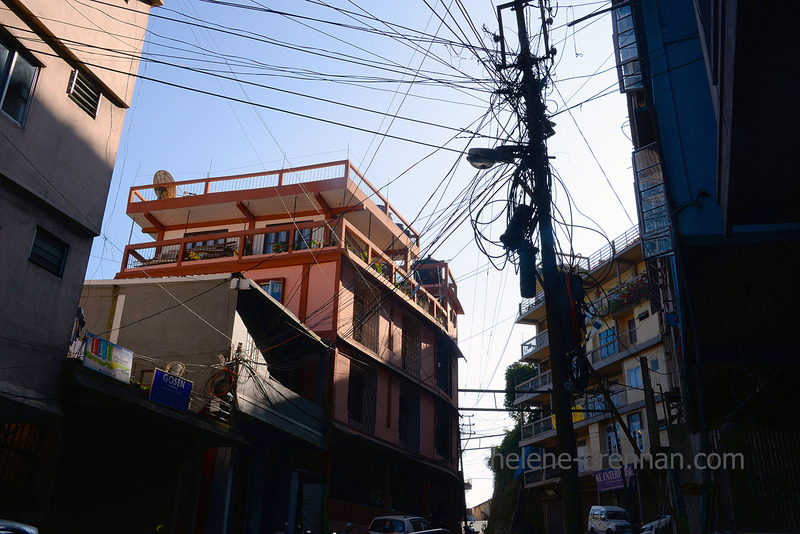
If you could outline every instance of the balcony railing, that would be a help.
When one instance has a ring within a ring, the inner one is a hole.
[[[591,303],[592,316],[608,316],[617,315],[628,310],[645,299],[649,297],[649,292],[648,277],[646,271],[625,282],[617,286],[595,301]]]
[[[394,220],[403,222],[402,230],[412,239],[416,240],[418,245],[419,236],[407,221],[402,217],[379,191],[347,160],[322,164],[233,176],[218,177],[136,186],[131,188],[129,200],[130,204],[190,196],[200,196],[218,193],[268,188],[326,180],[346,178],[352,180],[356,185],[370,196],[376,197],[375,201],[379,208]]]
[[[522,360],[532,355],[542,349],[549,346],[549,337],[548,330],[544,330],[532,338],[524,342],[521,346]]]
[[[587,399],[584,403],[586,407],[586,419],[597,417],[608,416],[610,411],[610,407],[603,394],[594,394]],[[621,408],[627,404],[627,390],[622,390],[610,393],[611,401],[614,407]]]
[[[448,310],[406,270],[400,264],[405,264],[405,257],[392,258],[376,247],[350,223],[340,220],[333,229],[323,221],[271,226],[263,228],[186,237],[126,246],[123,256],[121,274],[144,270],[150,273],[168,268],[185,266],[194,262],[203,262],[207,265],[223,262],[248,260],[261,262],[274,257],[283,257],[290,254],[309,254],[320,249],[334,251],[346,251],[351,259],[371,269],[391,290],[404,294],[452,336],[456,335],[454,322],[450,320]]]
[[[515,404],[520,404],[537,395],[537,393],[531,392],[537,390],[552,389],[552,381],[551,372],[549,370],[515,386]]]
[[[532,309],[544,304],[544,293],[545,292],[541,291],[534,296],[535,297],[523,299],[519,305],[519,316],[522,316]]]
[[[587,271],[591,271],[613,258],[616,254],[637,242],[640,237],[638,225],[635,225],[613,240],[612,243],[607,244],[586,258],[578,257],[578,266]]]
[[[522,428],[521,434],[523,440],[554,430],[553,419],[554,416],[548,415],[525,425]]]

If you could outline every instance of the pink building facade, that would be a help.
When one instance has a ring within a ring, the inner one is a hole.
[[[138,186],[131,189],[126,213],[156,241],[127,246],[118,279],[240,272],[260,285],[331,346],[326,359],[302,362],[289,353],[270,366],[269,373],[295,392],[323,407],[329,416],[326,503],[330,530],[340,531],[349,522],[367,524],[374,516],[389,512],[421,514],[454,530],[464,511],[463,479],[458,467],[457,348],[457,316],[463,312],[457,296],[457,284],[446,263],[420,257],[420,236],[348,160],[255,174]]]

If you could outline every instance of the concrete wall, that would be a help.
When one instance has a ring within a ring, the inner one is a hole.
[[[2,38],[7,45],[27,52],[40,67],[31,94],[26,120],[22,126],[0,112],[0,245],[2,249],[0,297],[4,304],[0,317],[4,332],[0,342],[0,382],[33,391],[38,395],[55,401],[61,362],[66,353],[93,237],[99,233],[125,113],[124,102],[130,102],[135,80],[126,74],[135,70],[150,6],[139,1],[112,0],[121,10],[106,6],[82,6],[73,0],[3,0],[0,4],[0,25],[12,38]],[[115,103],[103,96],[96,119],[92,118],[72,101],[66,92],[73,67],[64,59],[71,54],[90,60],[97,57],[94,49],[78,53],[73,47],[74,42],[109,47],[113,41],[120,47],[114,34],[125,36],[127,49],[132,57],[123,60],[113,59],[115,68],[125,70],[125,75],[96,71],[98,79],[114,91]],[[28,261],[37,225],[69,244],[64,273],[58,277]],[[69,51],[60,56],[41,39],[54,32]],[[51,19],[65,21],[56,25]]]
[[[204,388],[213,370],[195,366],[219,363],[218,355],[229,356],[246,334],[236,315],[237,290],[231,290],[229,280],[219,280],[175,282],[161,281],[159,285],[147,280],[116,284],[105,281],[88,281],[81,295],[81,300],[87,320],[86,330],[135,352],[136,358],[132,375],[137,380],[147,379],[148,375],[141,372],[157,367],[164,369],[169,362],[178,361],[188,366],[184,377],[194,382],[196,388]],[[182,301],[190,299],[185,306],[177,305],[176,298]],[[237,331],[240,339],[234,336]],[[232,342],[226,336],[232,336]]]

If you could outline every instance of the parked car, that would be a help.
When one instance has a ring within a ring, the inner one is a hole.
[[[614,506],[602,506],[592,506],[589,514],[587,531],[591,534],[619,534],[623,533],[630,534],[632,529],[627,511],[622,508]]]
[[[38,534],[39,532],[38,528],[28,525],[12,521],[0,519],[0,534]]]
[[[670,515],[666,515],[655,521],[650,522],[643,525],[641,529],[641,534],[661,534],[665,533],[669,529],[671,532],[671,525],[672,521]]]
[[[423,518],[418,516],[403,515],[377,516],[371,523],[367,534],[406,534],[423,532],[427,534],[451,534],[448,530],[439,528],[435,529]]]

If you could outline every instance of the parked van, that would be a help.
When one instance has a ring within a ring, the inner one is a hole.
[[[632,528],[629,519],[628,513],[622,508],[614,506],[593,506],[590,511],[588,519],[588,530],[589,534],[631,534]]]

